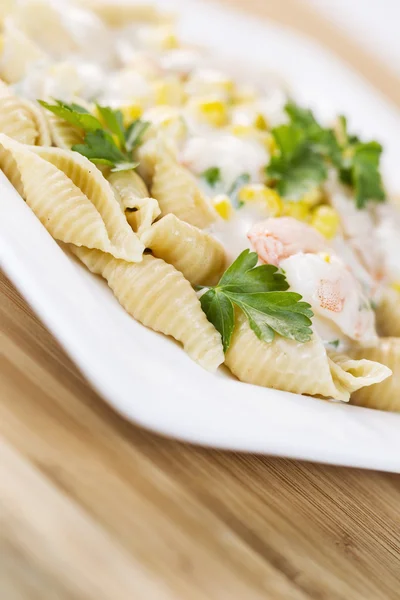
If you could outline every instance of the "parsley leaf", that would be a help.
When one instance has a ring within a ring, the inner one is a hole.
[[[108,130],[113,134],[117,136],[120,146],[123,147],[125,143],[125,129],[123,123],[123,113],[119,110],[114,110],[109,107],[96,104],[97,110],[100,116]]]
[[[320,126],[311,110],[302,108],[290,100],[284,108],[289,118],[289,123],[275,128],[272,131],[278,150],[266,168],[266,174],[271,185],[275,185],[281,196],[293,200],[297,200],[324,182],[328,173],[327,166],[332,165],[336,168],[343,183],[353,187],[357,207],[362,208],[370,201],[383,202],[386,198],[380,171],[380,160],[382,148],[375,140],[364,144],[357,136],[348,134],[346,117],[339,116],[334,130]]]
[[[334,130],[329,128],[324,128],[319,124],[311,110],[300,107],[291,100],[285,105],[285,110],[291,120],[292,124],[302,129],[309,143],[315,152],[322,154],[325,159],[331,162],[336,166],[339,167],[341,163],[341,151]]]
[[[275,333],[304,343],[312,338],[311,323],[312,312],[309,304],[302,302],[299,294],[287,291],[288,285],[284,275],[274,266],[270,265],[257,266],[258,257],[256,253],[245,249],[223,275],[218,285],[211,288],[201,296],[200,300],[202,308],[208,319],[221,334],[224,352],[229,348],[234,328],[234,305],[244,312],[252,329],[259,339],[269,343],[273,340]]]
[[[42,106],[66,121],[83,130],[85,134],[83,143],[74,145],[72,149],[86,157],[94,163],[107,165],[112,167],[112,171],[128,170],[136,168],[139,163],[132,161],[132,152],[141,142],[144,133],[150,124],[139,119],[135,121],[125,128],[123,121],[123,116],[120,110],[96,104],[99,119],[84,108],[77,104],[67,104],[55,99],[55,104],[51,105],[43,101],[39,101]]]
[[[128,152],[132,152],[134,148],[140,145],[143,135],[150,125],[150,122],[144,121],[137,119],[130,124],[126,130],[124,135],[125,141],[125,147]]]
[[[269,164],[266,169],[267,176],[273,180],[280,195],[291,200],[298,200],[324,181],[328,175],[324,157],[321,153],[315,150],[306,136],[305,132],[296,125],[287,124],[276,127],[272,131],[279,151],[277,155],[272,156]]]
[[[38,102],[45,108],[57,116],[77,127],[87,132],[102,129],[102,125],[98,119],[84,108],[76,104],[68,104],[55,99],[56,105],[51,105],[44,101],[40,100]]]
[[[215,187],[218,182],[220,182],[221,178],[221,174],[220,169],[219,167],[210,167],[210,168],[204,171],[201,175],[202,179],[203,177],[210,187]]]
[[[215,288],[212,288],[200,297],[201,306],[207,317],[207,318],[221,334],[224,352],[226,352],[229,348],[234,327],[234,308],[232,302],[227,295]]]
[[[139,164],[134,162],[127,160],[127,156],[119,150],[111,136],[103,130],[95,130],[97,131],[87,133],[85,139],[85,143],[72,146],[72,150],[78,152],[93,162],[106,165],[111,166],[113,171],[127,170],[135,168]]]
[[[352,161],[351,171],[352,175],[352,181],[355,190],[356,204],[357,208],[363,208],[368,200],[372,200],[378,202],[382,202],[387,198],[383,187],[381,175],[379,169],[380,158],[382,151],[382,146],[378,143],[373,141],[365,144],[360,143],[355,146]]]

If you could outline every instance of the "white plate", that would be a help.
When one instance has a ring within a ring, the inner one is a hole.
[[[270,454],[336,464],[400,472],[400,416],[256,387],[238,382],[221,369],[217,375],[211,375],[193,363],[173,341],[146,329],[129,317],[119,305],[103,281],[93,276],[61,250],[5,178],[0,174],[0,265],[99,393],[118,411],[132,421],[160,433],[208,446]],[[328,117],[339,110],[351,116],[352,125],[367,135],[375,136],[386,145],[385,167],[391,185],[400,188],[398,162],[400,154],[400,115],[362,80],[317,45],[286,30],[191,0],[181,2],[186,36],[232,55],[238,55],[278,71],[289,80],[295,93],[305,102],[315,107],[321,115]]]

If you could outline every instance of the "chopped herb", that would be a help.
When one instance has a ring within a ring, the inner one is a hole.
[[[82,106],[75,104],[69,104],[62,102],[59,100],[55,100],[56,104],[55,105],[51,105],[44,101],[40,100],[38,102],[46,109],[62,119],[83,130],[86,132],[104,128],[103,127],[99,120]]]
[[[277,155],[272,156],[266,172],[270,182],[274,184],[282,197],[294,200],[298,200],[323,182],[327,176],[327,169],[323,155],[314,149],[307,138],[305,132],[296,125],[288,124],[274,128],[272,132],[279,151]]]
[[[239,176],[235,180],[228,191],[228,194],[231,200],[232,206],[237,209],[242,207],[244,203],[238,200],[238,193],[242,187],[250,182],[250,176],[248,173],[244,173]]]
[[[135,148],[141,144],[143,136],[145,132],[148,128],[150,126],[150,122],[143,121],[139,119],[137,119],[129,125],[125,132],[125,147],[128,152],[132,152]]]
[[[284,275],[273,265],[265,265],[257,266],[258,258],[256,253],[244,250],[223,275],[217,286],[211,288],[201,296],[200,300],[202,308],[208,319],[221,334],[224,351],[228,350],[235,324],[234,319],[234,305],[245,313],[251,328],[260,340],[267,342],[271,342],[276,334],[305,343],[310,340],[312,335],[311,324],[312,311],[310,305],[300,301],[302,297],[296,293],[286,291],[289,287]]]
[[[123,123],[123,116],[121,111],[97,104],[96,107],[99,118],[95,116],[78,104],[67,104],[55,99],[55,104],[51,105],[43,101],[39,101],[42,106],[64,120],[83,130],[85,135],[83,143],[72,146],[72,150],[78,152],[96,164],[109,165],[113,171],[129,170],[137,167],[139,163],[132,161],[132,152],[141,142],[144,133],[148,127],[150,123],[138,119],[126,128]]]
[[[219,181],[220,183],[221,177],[220,167],[210,167],[210,168],[204,171],[201,175],[201,177],[205,179],[206,181],[210,186],[210,187],[214,188]]]
[[[331,342],[330,340],[329,345],[332,346],[337,349],[340,343],[340,340],[338,339],[332,341]]]
[[[123,115],[121,111],[112,109],[109,107],[96,104],[96,107],[99,114],[106,127],[110,132],[116,136],[118,140],[121,147],[123,147],[125,143],[125,130],[123,122]]]
[[[350,168],[351,178],[351,182],[354,187],[356,203],[358,209],[364,208],[368,201],[383,202],[387,198],[383,187],[382,178],[379,169],[380,159],[382,151],[382,146],[378,143],[373,141],[368,143],[359,143],[355,145]]]
[[[336,168],[342,182],[353,187],[357,208],[363,208],[368,201],[383,202],[386,198],[380,171],[380,162],[382,147],[376,142],[363,143],[357,136],[348,134],[346,117],[339,116],[334,130],[320,126],[312,111],[303,108],[290,101],[285,108],[290,120],[288,124],[277,127],[272,130],[278,151],[271,159],[266,171],[270,184],[275,185],[279,193],[285,198],[297,200],[323,183],[327,177],[329,164]]]

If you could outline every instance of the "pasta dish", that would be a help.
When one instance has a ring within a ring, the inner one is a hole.
[[[206,49],[180,42],[174,17],[151,6],[101,1],[3,0],[0,10],[0,168],[51,236],[94,274],[104,278],[123,308],[138,322],[181,343],[188,356],[212,373],[223,363],[242,382],[380,409],[400,411],[400,234],[400,209],[387,193],[380,171],[382,148],[378,141],[361,139],[341,115],[332,123],[321,123],[312,110],[297,103],[284,83],[266,75],[255,77],[211,55]]]

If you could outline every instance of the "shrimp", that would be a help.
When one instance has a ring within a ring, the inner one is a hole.
[[[291,217],[282,217],[280,218],[269,218],[254,225],[249,231],[247,236],[252,246],[262,262],[278,266],[281,260],[300,252],[305,253],[315,253],[327,251],[329,247],[324,237],[312,227]]]
[[[360,284],[353,274],[339,258],[333,255],[326,255],[299,253],[279,262],[284,271],[290,288],[302,295],[303,299],[311,305],[314,313],[314,324],[317,331],[326,339],[328,329],[330,332],[330,339],[334,340],[342,334],[364,346],[374,345],[377,341],[374,311]]]

